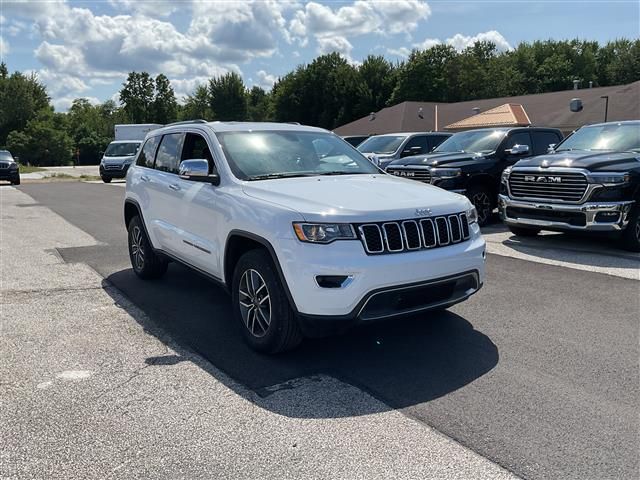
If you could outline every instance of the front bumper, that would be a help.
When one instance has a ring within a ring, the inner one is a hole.
[[[315,245],[302,243],[295,239],[279,239],[280,250],[277,255],[295,308],[305,323],[322,324],[336,323],[344,325],[413,313],[432,308],[445,307],[463,300],[478,290],[484,281],[485,267],[485,243],[480,235],[477,225],[472,225],[472,238],[461,243],[444,247],[393,254],[367,255],[360,240],[338,241],[328,245]],[[323,288],[317,283],[316,276],[346,276],[350,279],[341,288]],[[450,284],[451,290],[447,292],[420,289],[465,274],[469,274],[460,285]]]
[[[101,177],[120,178],[125,178],[128,170],[131,164],[124,164],[120,165],[118,164],[106,165],[101,163],[99,167],[99,172]]]
[[[561,230],[611,232],[623,231],[627,226],[629,221],[629,213],[634,203],[633,201],[608,202],[592,202],[574,205],[520,201],[512,199],[502,193],[499,197],[499,211],[501,219],[508,225],[538,227],[542,229]]]
[[[15,181],[19,179],[20,178],[19,171],[20,170],[0,169],[0,180],[11,181]]]

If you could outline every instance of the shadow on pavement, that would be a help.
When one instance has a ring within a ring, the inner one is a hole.
[[[226,292],[182,266],[171,264],[167,275],[159,281],[145,282],[137,278],[130,269],[115,272],[102,283],[117,302],[117,296],[109,286],[113,285],[145,313],[151,324],[135,309],[128,308],[130,314],[150,333],[166,343],[168,334],[176,345],[170,345],[181,356],[192,350],[208,360],[216,368],[211,368],[204,362],[200,365],[211,374],[220,377],[219,370],[264,398],[288,385],[280,385],[294,378],[325,374],[338,378],[367,391],[393,408],[402,408],[430,401],[469,384],[495,367],[499,358],[497,348],[487,336],[477,330],[465,319],[451,312],[438,312],[431,315],[384,322],[356,329],[346,334],[317,340],[306,340],[297,350],[275,356],[266,356],[253,352],[243,342],[239,328],[231,314],[230,300]],[[259,401],[261,405],[283,415],[318,418],[326,416],[326,412],[311,412],[302,406],[298,409],[272,402]],[[364,405],[356,412],[350,411],[349,415],[363,415],[375,412],[361,410],[368,407]],[[237,384],[218,378],[237,391]],[[148,363],[158,365],[159,359],[148,359]],[[169,363],[180,361],[178,357],[170,359]]]

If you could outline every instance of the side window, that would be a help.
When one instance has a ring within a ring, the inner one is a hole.
[[[408,152],[404,155],[414,155],[426,153],[429,151],[426,135],[420,135],[414,137],[408,141],[403,150],[403,153]]]
[[[528,145],[530,150],[530,155],[532,151],[533,151],[529,132],[521,132],[510,135],[507,139],[504,144],[503,151],[509,149],[510,149],[516,145]]]
[[[560,142],[561,138],[557,132],[547,131],[536,131],[532,132],[533,140],[533,155],[541,155],[547,153],[550,144],[556,144]]]
[[[429,143],[429,151],[433,150],[435,148],[448,138],[448,136],[442,135],[432,135],[428,137]]]
[[[156,151],[161,137],[157,136],[148,139],[145,143],[136,161],[137,165],[149,168],[153,168],[155,157]]]
[[[214,165],[213,157],[210,151],[207,143],[204,137],[198,134],[192,133],[186,133],[184,140],[184,145],[180,159],[179,161],[197,159],[205,159],[209,162],[210,174]]]
[[[158,170],[171,173],[178,173],[178,169],[180,154],[184,137],[182,133],[176,133],[172,134],[168,134],[163,136],[156,156],[155,169]]]

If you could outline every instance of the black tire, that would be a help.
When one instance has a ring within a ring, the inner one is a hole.
[[[541,230],[536,228],[532,228],[512,226],[508,226],[509,229],[514,235],[524,237],[533,237],[539,234]]]
[[[234,315],[239,323],[245,340],[252,349],[260,352],[273,354],[293,349],[301,343],[303,337],[295,314],[291,307],[280,279],[270,256],[265,250],[257,249],[245,253],[239,260],[235,268],[232,283],[232,298]]]
[[[640,208],[637,203],[630,213],[629,222],[626,229],[625,229],[621,238],[621,244],[624,249],[634,252],[640,252]]]
[[[492,216],[494,205],[494,196],[491,189],[480,185],[472,187],[468,190],[466,195],[477,210],[478,216],[478,223],[481,227],[488,224]]]
[[[113,180],[111,179],[113,178],[105,176],[101,176],[103,182],[105,183],[109,183]]]
[[[19,185],[20,185],[20,179],[18,176],[18,178],[12,181],[11,184],[16,186]]]
[[[130,220],[128,230],[128,245],[131,264],[135,274],[140,278],[145,280],[161,278],[167,270],[168,262],[163,258],[156,254],[151,245],[140,217],[136,215]]]

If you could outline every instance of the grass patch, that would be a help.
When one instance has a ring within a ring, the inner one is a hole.
[[[101,177],[99,176],[89,175],[83,174],[78,178],[84,181],[94,181],[101,180]]]
[[[31,173],[35,172],[44,171],[45,169],[40,167],[30,166],[19,164],[19,169],[20,173]]]

